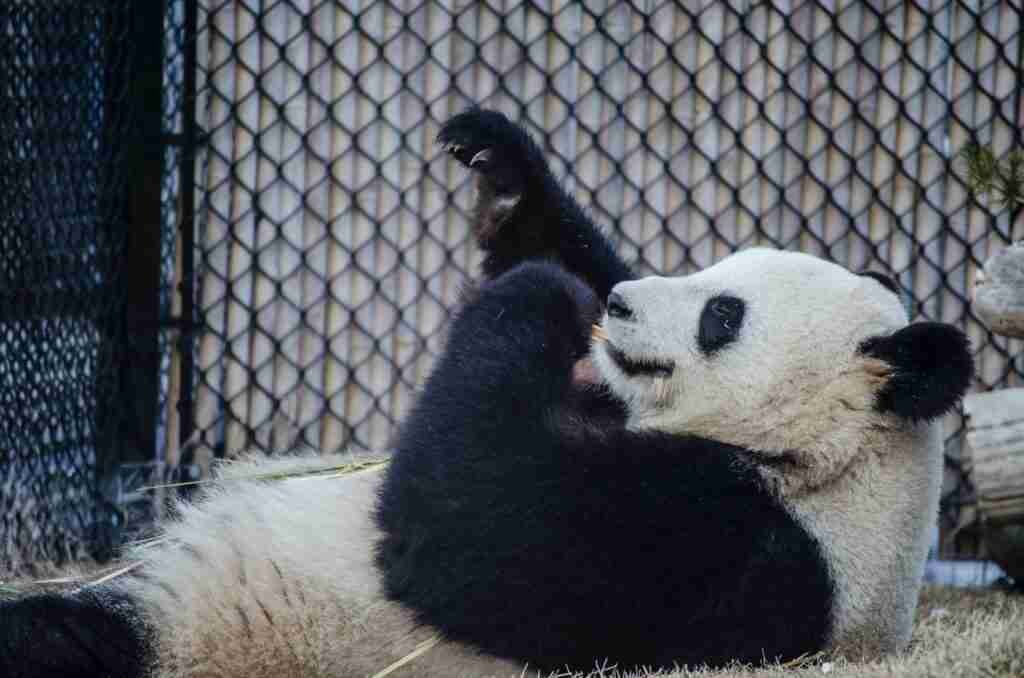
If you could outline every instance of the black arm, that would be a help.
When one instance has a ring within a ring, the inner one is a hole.
[[[452,118],[442,128],[437,141],[461,163],[478,173],[480,185],[473,225],[479,246],[487,253],[482,267],[486,276],[495,277],[529,259],[549,259],[586,280],[603,302],[616,283],[636,277],[629,267],[617,254],[608,240],[553,175],[541,150],[524,129],[514,124],[502,113],[473,108]]]
[[[482,424],[474,428],[478,435],[490,432],[499,437],[506,434],[506,429],[543,424],[542,416],[565,399],[571,387],[572,365],[589,351],[591,329],[600,312],[600,304],[594,292],[573,275],[550,263],[529,262],[484,284],[456,314],[449,329],[446,346],[427,383],[426,390],[444,393],[442,401],[421,395],[413,409],[421,413],[407,418],[406,428],[427,420],[434,430],[456,424],[456,419],[439,414],[458,410],[459,420]]]
[[[742,449],[698,438],[629,431],[619,422],[596,426],[589,412],[573,407],[568,373],[575,357],[586,349],[587,309],[595,303],[591,292],[555,265],[526,264],[484,285],[453,323],[448,344],[399,436],[376,516],[383,533],[377,554],[387,593],[446,635],[498,655],[529,662],[532,669],[588,669],[605,657],[621,668],[786,657],[820,649],[828,632],[831,585],[819,548],[765,488]]]

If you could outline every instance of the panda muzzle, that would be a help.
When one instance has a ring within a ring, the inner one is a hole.
[[[629,356],[609,341],[604,344],[610,358],[629,377],[644,376],[655,378],[666,378],[671,376],[674,370],[674,362],[649,358],[633,358]]]

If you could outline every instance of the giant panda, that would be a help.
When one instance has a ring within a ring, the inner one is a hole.
[[[333,462],[299,458],[236,465],[166,527],[163,542],[128,555],[141,564],[108,584],[7,602],[0,611],[0,676],[254,676],[522,676],[568,669],[664,667],[787,659],[822,650],[856,656],[900,651],[906,646],[938,498],[942,447],[936,419],[953,408],[971,380],[972,361],[964,334],[947,324],[909,323],[892,284],[798,252],[744,250],[692,276],[636,278],[579,206],[563,191],[531,137],[500,113],[474,109],[450,119],[440,133],[442,147],[480,178],[474,233],[484,253],[483,278],[453,318],[443,352],[398,434],[388,465],[335,478],[257,479]]]

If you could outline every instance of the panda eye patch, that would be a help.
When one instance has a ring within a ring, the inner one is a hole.
[[[710,355],[737,339],[745,311],[745,305],[742,299],[727,295],[718,295],[708,300],[702,312],[699,323],[698,336],[698,348],[706,355]]]

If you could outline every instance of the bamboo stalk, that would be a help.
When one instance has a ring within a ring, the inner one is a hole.
[[[994,56],[991,49],[985,49],[973,13],[980,11],[980,2],[970,0],[956,6],[953,16],[953,34],[961,39],[956,41],[956,58],[951,65],[951,93],[955,98],[951,106],[953,114],[949,131],[950,152],[955,155],[976,133],[980,142],[987,143],[991,141],[991,127],[986,128],[982,126],[989,114],[985,83],[981,78],[975,78],[974,73],[978,66],[987,63]],[[961,235],[970,242],[985,236],[988,230],[989,217],[985,210],[970,199],[962,185],[954,178],[950,177],[947,194],[948,204],[946,213]],[[983,383],[993,383],[993,361],[997,371],[1004,361],[997,357],[994,362],[991,350],[982,350],[975,358],[976,373]],[[952,271],[970,252],[952,238],[942,268]],[[971,322],[965,329],[974,346],[985,346],[989,338],[988,331]],[[982,256],[990,254],[987,250]]]
[[[555,72],[554,91],[546,92],[544,99],[546,117],[551,120],[548,129],[559,121],[551,118],[562,108],[556,93],[560,92],[569,106],[575,106],[579,100],[580,90],[580,65],[578,60],[571,58],[580,42],[582,6],[578,3],[572,6],[560,1],[556,16],[564,18],[558,27],[557,33],[561,40],[557,39],[553,31],[549,32],[545,42],[547,46],[544,55],[543,70],[548,73]],[[562,135],[555,140],[562,139],[561,148],[568,158],[573,171],[565,173],[564,188],[571,194],[577,194],[580,188],[575,169],[580,162],[580,151],[586,148],[586,140],[577,116],[570,115],[561,125]],[[523,35],[531,35],[542,31],[541,18],[536,14],[524,14]],[[590,204],[594,202],[592,191],[579,196],[582,203]],[[530,24],[537,26],[536,30],[530,30]]]
[[[470,3],[465,9],[458,13],[461,25],[472,28],[468,40],[481,57],[472,59],[472,64],[465,72],[472,73],[472,81],[468,88],[475,102],[492,105],[497,103],[489,100],[499,94],[499,84],[511,85],[511,73],[497,73],[488,66],[496,65],[500,68],[516,60],[507,60],[506,47],[507,37],[500,34],[499,17],[485,3]],[[497,2],[495,11],[503,17],[505,13],[502,2]]]
[[[608,97],[602,98],[602,121],[605,132],[600,147],[612,157],[606,163],[610,180],[605,184],[608,188],[605,200],[612,214],[619,218],[619,230],[626,238],[622,248],[630,259],[636,259],[636,270],[648,272],[649,268],[643,261],[638,244],[641,240],[637,228],[639,224],[635,214],[627,214],[628,210],[634,206],[639,196],[632,185],[635,181],[626,181],[627,177],[636,177],[639,170],[635,156],[626,159],[627,141],[635,140],[635,133],[631,132],[620,114],[620,104],[626,97],[626,83],[629,76],[628,67],[624,60],[619,59],[619,49],[615,41],[606,37],[607,25],[622,25],[621,15],[627,11],[624,6],[604,1],[599,16],[606,27],[600,42],[600,69],[602,84]],[[597,27],[590,28],[588,16],[583,31],[591,36]]]
[[[977,63],[973,51],[965,48],[968,33],[973,29],[973,21],[965,10],[970,4],[976,10],[976,2],[953,4],[948,30],[954,46],[956,58],[949,60],[946,80],[948,93],[952,100],[949,106],[948,130],[949,156],[956,154],[975,128],[974,99],[976,95],[967,91],[974,89],[973,76],[960,64],[966,64],[968,68]],[[949,173],[946,178],[945,203],[946,227],[954,229],[962,236],[966,236],[972,210],[966,192],[953,173]],[[948,238],[945,257],[941,261],[943,269],[950,269],[970,253],[954,238]],[[984,346],[984,335],[979,336],[979,328],[968,325],[966,329],[973,346]],[[957,544],[945,534],[941,542],[943,555],[953,554],[953,549]],[[948,484],[960,482],[959,476],[948,474],[944,480],[943,491],[948,491]],[[958,445],[946,453],[963,460],[964,453]],[[984,363],[986,350],[975,356],[976,371]],[[968,129],[959,121],[967,121]]]
[[[744,244],[762,244],[761,227],[765,220],[765,198],[767,187],[761,167],[767,155],[766,151],[771,145],[771,130],[759,113],[759,106],[764,105],[765,93],[770,85],[771,74],[760,54],[764,46],[765,28],[770,11],[767,7],[752,8],[747,7],[740,18],[744,31],[740,61],[741,74],[740,81],[745,89],[740,110],[742,124],[736,141],[747,152],[740,167],[739,177],[749,178],[746,184],[740,187],[738,194],[743,220],[749,225],[744,230]],[[751,224],[748,209],[755,221]]]
[[[397,186],[401,196],[399,209],[389,217],[387,230],[394,233],[397,247],[405,265],[398,266],[394,274],[394,300],[399,310],[395,325],[387,338],[387,349],[395,362],[393,387],[389,390],[387,401],[388,412],[397,419],[403,418],[411,402],[411,391],[408,378],[408,370],[419,348],[415,335],[409,327],[415,323],[414,308],[421,292],[414,272],[408,268],[408,254],[414,250],[413,244],[419,236],[415,215],[419,213],[417,188],[425,173],[425,168],[411,160],[410,151],[418,152],[421,157],[426,155],[418,138],[410,134],[404,138],[401,150],[385,172]],[[395,62],[407,84],[398,94],[397,123],[398,130],[410,130],[422,120],[425,112],[410,91],[415,73],[413,65],[420,63],[425,51],[417,40],[413,40],[411,27],[402,31],[398,44],[400,51]]]
[[[432,181],[421,184],[418,207],[425,216],[423,223],[425,231],[409,254],[419,272],[433,272],[442,270],[446,265],[442,242],[448,221],[458,218],[454,211],[447,208],[447,193],[455,188],[460,175],[453,161],[434,144],[437,128],[424,126],[421,144],[427,158],[433,163],[442,163],[437,175],[443,179],[439,186]],[[424,292],[415,314],[415,327],[420,336],[426,337],[424,344],[425,350],[416,364],[416,379],[419,384],[426,378],[435,355],[440,352],[440,330],[447,315],[444,309],[435,299],[443,298],[442,277],[435,275],[423,282],[420,289]],[[437,121],[442,121],[462,108],[462,102],[454,96],[451,69],[454,47],[450,41],[448,50],[435,49],[431,51],[438,63],[437,68],[430,68],[423,76],[424,90],[444,104],[430,112]],[[425,14],[420,29],[428,44],[437,43],[453,29],[453,15],[448,9],[431,5]]]
[[[943,205],[945,201],[946,174],[947,164],[944,156],[945,127],[934,122],[949,118],[948,102],[945,93],[946,84],[939,67],[948,57],[947,42],[936,31],[946,23],[942,15],[949,13],[949,8],[943,5],[938,13],[934,12],[929,17],[919,13],[911,27],[915,33],[927,31],[927,38],[914,40],[907,49],[911,58],[924,66],[926,73],[922,86],[926,83],[932,88],[924,87],[916,97],[918,104],[910,109],[914,124],[929,125],[911,152],[916,158],[915,177],[921,188],[916,196],[913,216],[914,224],[914,239],[922,244],[920,252],[927,261],[941,261],[948,245],[947,224],[945,216],[929,205]],[[926,316],[945,320],[950,298],[948,291],[943,291],[943,273],[928,265],[919,257],[915,257],[914,285],[915,297],[933,296],[933,301],[926,301],[923,310]],[[969,290],[964,279],[948,281],[965,299],[969,298]],[[934,94],[933,89],[942,94]]]
[[[327,314],[330,303],[328,285],[329,275],[328,257],[331,226],[330,193],[331,152],[333,136],[338,133],[330,118],[332,57],[325,45],[333,44],[336,7],[326,3],[310,14],[309,30],[316,39],[307,40],[305,60],[311,91],[306,93],[306,119],[303,129],[307,131],[310,146],[304,150],[306,185],[304,189],[303,234],[302,244],[305,264],[302,271],[302,307],[304,314],[299,345],[298,363],[302,372],[296,419],[302,444],[325,453],[332,453],[340,450],[324,448],[323,431],[330,417],[326,402],[334,385],[325,382],[326,365],[330,359],[327,342]]]
[[[247,378],[244,386],[248,396],[246,417],[242,419],[250,444],[254,442],[267,451],[273,451],[267,433],[271,430],[274,415],[273,390],[273,361],[277,350],[272,334],[281,307],[277,295],[277,284],[281,276],[281,245],[277,237],[281,211],[280,174],[275,158],[274,130],[281,124],[277,103],[283,99],[283,85],[280,69],[270,78],[271,67],[278,59],[275,48],[265,33],[270,24],[280,24],[261,14],[261,31],[252,42],[256,45],[257,73],[263,74],[256,88],[255,107],[258,152],[252,156],[254,167],[254,181],[248,195],[249,208],[259,208],[251,217],[251,234],[242,231],[249,240],[241,243],[255,251],[249,276],[251,300],[248,306],[249,325],[243,329],[248,340],[248,353],[242,362]],[[229,447],[229,453],[240,453],[242,449]]]
[[[274,97],[278,110],[275,162],[281,168],[275,183],[278,213],[274,220],[279,226],[275,304],[276,310],[273,335],[280,343],[274,354],[272,390],[273,395],[269,447],[274,452],[288,451],[294,446],[301,431],[300,404],[305,391],[303,363],[303,350],[309,330],[304,323],[304,312],[308,307],[307,286],[319,276],[308,269],[308,261],[302,256],[315,240],[315,234],[309,234],[312,220],[303,199],[309,189],[307,169],[312,158],[302,136],[309,131],[310,93],[304,82],[310,74],[309,46],[302,41],[286,42],[301,30],[301,17],[309,16],[311,0],[291,0],[291,7],[295,10],[276,20],[272,14],[269,18],[272,25],[267,36],[285,47],[279,56],[291,65],[280,74]]]
[[[799,38],[794,41],[793,50],[798,63],[803,59],[803,63],[797,67],[796,78],[791,74],[789,80],[791,87],[800,98],[800,102],[797,106],[799,113],[794,123],[790,127],[789,137],[793,146],[799,149],[799,156],[805,167],[794,186],[801,224],[799,235],[799,250],[821,256],[822,248],[812,234],[820,236],[820,229],[815,221],[821,217],[815,214],[825,198],[824,193],[813,180],[814,164],[821,161],[813,158],[825,142],[824,129],[812,118],[814,101],[822,84],[816,76],[814,63],[807,59],[815,29],[815,6],[809,6],[798,17],[790,17],[790,21]]]
[[[208,440],[201,432],[217,427],[224,427],[231,415],[225,401],[227,351],[228,321],[231,306],[227,293],[230,288],[232,251],[231,224],[234,187],[231,177],[231,163],[237,160],[237,149],[233,143],[234,127],[238,124],[231,116],[232,102],[236,99],[233,69],[226,65],[232,57],[235,41],[237,22],[234,4],[229,3],[214,11],[206,7],[208,21],[212,28],[206,31],[208,64],[226,64],[215,70],[199,69],[208,74],[206,84],[210,91],[216,90],[221,96],[208,95],[202,126],[211,131],[204,175],[197,184],[203,187],[207,202],[200,211],[203,226],[199,233],[200,261],[204,262],[200,275],[200,309],[207,325],[197,344],[196,369],[205,377],[197,381],[194,418],[200,442]]]
[[[205,144],[192,149],[193,161],[192,168],[194,185],[191,195],[182,194],[178,210],[179,216],[185,200],[192,201],[192,256],[197,262],[202,244],[201,236],[206,220],[204,213],[204,176],[209,165],[209,151]],[[201,127],[203,118],[209,107],[211,97],[205,67],[211,60],[211,42],[210,31],[197,29],[194,39],[194,72],[195,104],[191,107],[195,125]],[[192,363],[193,386],[189,395],[192,409],[185,414],[191,419],[191,425],[195,426],[201,411],[199,396],[201,385],[195,377],[201,334],[193,328],[194,334],[189,338]],[[192,290],[193,318],[187,319],[190,326],[195,315],[195,306],[202,292],[202,276],[193,270]],[[177,464],[182,460],[184,446],[178,440],[173,440],[167,449]],[[182,424],[181,413],[179,409],[182,387],[179,380],[176,397],[166,405],[177,412],[179,431]],[[183,271],[175,276],[174,291],[180,290],[178,297],[180,303],[188,287],[183,285]],[[178,260],[175,267],[182,265],[184,249],[180,228],[177,246]],[[184,116],[188,114],[190,106],[182,100],[182,121],[177,127],[184,129]],[[172,359],[184,360],[180,351],[175,345]],[[181,370],[180,361],[177,367],[172,362],[171,371],[180,376]],[[202,12],[205,0],[198,0],[196,10],[198,15]],[[180,174],[175,183],[175,191],[181,191]],[[182,56],[182,63],[187,64],[189,60]],[[187,153],[178,159],[183,163]],[[182,7],[183,21],[185,12]]]
[[[839,17],[828,7],[822,7],[818,14],[819,30],[828,35],[827,39],[819,38],[815,43],[815,52],[827,75],[826,82],[820,86],[820,95],[812,108],[819,119],[831,133],[824,141],[824,149],[814,166],[825,186],[824,208],[820,215],[820,235],[827,245],[825,251],[829,257],[842,264],[850,266],[849,232],[850,224],[844,213],[850,210],[850,190],[848,181],[843,178],[849,171],[849,164],[844,154],[844,146],[848,147],[851,129],[845,123],[853,116],[852,103],[841,94],[850,80],[849,74],[837,73],[838,68],[854,56],[853,48],[838,36],[835,23]]]
[[[362,200],[360,190],[370,178],[362,174],[366,168],[356,152],[356,133],[365,118],[363,108],[366,103],[360,102],[358,96],[344,96],[354,90],[355,82],[349,81],[345,90],[336,90],[332,93],[339,99],[335,106],[335,114],[346,131],[345,137],[347,152],[343,162],[337,162],[335,176],[340,194],[336,197],[346,205],[340,215],[339,227],[334,230],[340,247],[337,260],[341,268],[331,289],[345,310],[340,330],[332,343],[332,348],[341,359],[343,385],[336,396],[337,410],[348,437],[359,436],[358,426],[364,412],[358,408],[365,402],[355,381],[363,376],[352,368],[362,357],[361,345],[365,340],[356,336],[355,321],[369,313],[365,306],[370,294],[368,283],[355,266],[357,245],[362,245],[372,233],[361,214],[354,209],[357,200]],[[335,56],[351,74],[361,73],[362,57],[366,49],[365,38],[357,33],[347,33],[335,49]],[[354,14],[362,10],[364,2],[355,1],[347,8]]]
[[[698,95],[695,101],[693,143],[704,155],[694,154],[695,160],[703,167],[693,172],[693,181],[700,182],[692,194],[695,205],[713,222],[719,214],[719,194],[720,181],[711,170],[721,159],[721,125],[715,114],[725,76],[717,58],[717,49],[721,44],[725,30],[724,7],[715,2],[701,2],[702,12],[697,19],[701,37],[697,38],[695,70],[696,74],[694,82]],[[702,240],[700,245],[694,252],[698,268],[705,268],[729,253],[727,248],[712,234]],[[703,237],[705,233],[718,230],[719,224],[708,222],[702,234],[693,233],[692,238]]]
[[[430,195],[439,195],[439,189],[428,170],[429,162],[449,162],[445,154],[439,154],[433,142],[437,132],[428,107],[419,107],[419,97],[410,97],[410,102],[402,107],[409,115],[411,119],[422,123],[414,131],[409,124],[402,128],[411,130],[406,137],[406,147],[411,154],[403,173],[403,193],[409,217],[403,228],[403,242],[408,242],[403,253],[405,265],[399,272],[399,287],[403,301],[403,318],[405,322],[400,339],[407,338],[410,359],[403,373],[407,380],[396,403],[396,410],[402,411],[409,406],[414,391],[411,386],[421,384],[430,362],[428,337],[420,330],[426,310],[427,286],[418,274],[426,224],[419,219],[425,217],[431,204]],[[428,47],[411,36],[418,35],[429,45],[431,36],[431,7],[410,17],[408,40],[404,43],[405,63],[411,65],[419,62]],[[411,70],[407,76],[410,89],[432,100],[441,94],[433,88],[434,82],[429,76],[433,68],[428,66],[421,69]],[[417,162],[412,158],[424,158],[423,162]]]
[[[714,259],[717,261],[731,254],[742,239],[738,208],[734,204],[734,189],[739,186],[742,167],[742,154],[739,147],[740,137],[734,130],[742,128],[742,113],[743,95],[739,89],[740,78],[731,70],[741,57],[745,41],[740,31],[741,18],[746,9],[746,3],[741,0],[713,3],[713,10],[702,15],[701,20],[707,19],[719,56],[713,57],[714,67],[710,70],[716,73],[713,93],[715,162],[721,176],[713,181],[715,230],[720,237],[712,238]]]
[[[667,101],[660,110],[669,126],[665,149],[666,159],[660,164],[664,173],[665,191],[665,217],[664,228],[677,238],[663,237],[663,258],[661,264],[662,271],[667,274],[681,274],[687,270],[688,262],[685,242],[689,208],[685,183],[681,184],[681,170],[686,167],[683,160],[687,139],[686,121],[679,121],[673,116],[675,102],[680,101],[690,85],[689,78],[681,68],[673,67],[668,69],[670,77],[666,93]],[[650,28],[665,44],[664,58],[668,59],[673,47],[684,33],[679,27],[685,16],[679,7],[667,2],[652,18]]]
[[[786,183],[786,153],[783,133],[777,129],[786,130],[789,93],[784,90],[785,82],[783,73],[788,72],[787,52],[790,41],[782,15],[767,5],[753,12],[748,24],[748,29],[760,46],[762,56],[755,56],[753,66],[746,74],[747,87],[764,113],[764,118],[759,117],[747,129],[743,142],[761,163],[761,176],[758,181],[757,217],[760,223],[761,236],[756,240],[759,245],[780,245],[786,242],[786,223],[792,219],[789,209],[782,204]]]
[[[372,216],[376,211],[379,188],[374,184],[375,169],[371,160],[359,154],[353,154],[353,180],[350,185],[361,210],[351,212],[353,259],[360,267],[351,269],[352,301],[357,307],[352,314],[361,329],[350,332],[350,342],[355,369],[352,373],[355,379],[348,385],[347,417],[350,424],[355,426],[357,436],[363,444],[371,444],[374,431],[373,411],[375,407],[374,396],[377,366],[373,358],[375,334],[380,302],[375,293],[373,279],[377,272],[376,226]],[[369,97],[357,97],[354,101],[355,129],[359,131],[354,141],[364,154],[372,156],[379,142],[379,132],[369,124],[377,117],[375,107]],[[354,73],[363,74],[377,58],[376,47],[365,33],[360,32],[353,44],[350,52]],[[362,77],[358,80],[370,96],[379,89],[379,79]],[[353,8],[355,12],[361,12],[369,2],[357,2]]]
[[[326,243],[325,270],[327,281],[327,293],[323,318],[323,334],[327,348],[321,370],[325,394],[325,413],[320,423],[319,450],[335,452],[347,445],[349,436],[345,417],[345,385],[348,379],[346,366],[349,356],[348,338],[346,330],[350,315],[343,305],[346,276],[345,272],[350,264],[350,255],[342,246],[340,241],[348,231],[348,212],[351,200],[342,183],[347,164],[341,162],[342,154],[351,147],[352,141],[344,125],[352,123],[347,117],[348,109],[340,105],[340,98],[352,89],[351,77],[342,69],[338,55],[339,46],[331,50],[320,93],[328,102],[333,118],[324,152],[327,158],[326,227],[331,236]],[[317,24],[326,45],[333,45],[350,29],[344,13],[334,8]]]
[[[869,43],[866,54],[876,68],[884,70],[877,85],[874,100],[874,127],[878,132],[876,145],[872,152],[871,183],[878,192],[878,197],[869,213],[869,225],[872,241],[884,244],[879,250],[890,270],[902,270],[908,262],[897,258],[899,246],[894,244],[899,236],[895,217],[890,213],[893,203],[893,184],[897,169],[891,149],[895,147],[896,127],[893,123],[899,112],[897,98],[900,90],[899,69],[890,66],[899,62],[902,46],[884,30],[877,39]],[[881,10],[881,21],[885,21],[888,11],[894,7],[898,8],[899,3],[889,0]]]
[[[372,338],[376,343],[370,349],[370,358],[366,365],[366,382],[371,394],[369,404],[370,408],[366,438],[371,448],[383,448],[392,427],[380,409],[386,401],[393,379],[393,355],[386,352],[389,345],[387,340],[395,323],[395,307],[387,301],[388,290],[393,288],[393,279],[387,277],[397,260],[392,247],[384,243],[386,232],[385,217],[397,207],[398,194],[386,185],[386,179],[398,176],[395,158],[385,159],[386,149],[400,147],[402,140],[394,130],[400,129],[401,121],[395,114],[394,108],[384,107],[381,111],[392,127],[380,124],[379,115],[367,107],[364,120],[373,120],[361,135],[363,146],[378,163],[380,174],[370,182],[364,192],[372,202],[364,207],[370,223],[376,227],[372,236],[373,242],[371,275],[378,282],[371,301],[372,315],[369,324]],[[391,69],[378,71],[378,77],[364,81],[364,88],[373,101],[384,101],[391,90],[398,88],[397,77]],[[372,50],[363,55],[363,65],[368,67],[374,58]],[[377,39],[382,40],[385,35],[377,35]]]
[[[639,191],[637,199],[643,207],[638,212],[641,218],[635,219],[636,231],[639,242],[644,243],[642,254],[651,271],[663,273],[666,218],[666,194],[665,180],[661,169],[662,161],[656,149],[667,147],[668,130],[663,126],[656,126],[657,118],[652,96],[633,96],[623,103],[627,118],[632,119],[644,135],[637,139],[636,149],[626,160],[626,165],[635,167],[637,174],[627,170],[627,175],[639,177]],[[619,40],[631,40],[626,53],[627,60],[634,64],[639,62],[642,73],[650,73],[652,69],[651,52],[653,48],[649,34],[643,33],[643,21],[639,13],[626,12],[623,21],[624,27],[619,36]],[[626,73],[630,91],[642,91],[644,83],[640,76],[630,68]],[[653,9],[653,2],[645,0],[642,11],[648,16]],[[648,143],[646,149],[640,141],[645,138]],[[631,129],[629,137],[635,134]],[[638,33],[643,38],[635,38]]]
[[[856,265],[864,269],[871,268],[876,257],[872,249],[870,227],[870,210],[874,197],[871,184],[862,178],[870,174],[869,166],[871,161],[869,150],[874,141],[874,131],[862,116],[863,102],[868,101],[875,92],[877,78],[874,70],[877,64],[870,61],[863,49],[857,57],[856,75],[851,83],[855,114],[860,114],[852,125],[853,133],[849,141],[849,149],[854,155],[853,169],[858,172],[858,177],[850,182],[850,208],[857,215],[850,224],[857,234],[864,236],[868,240],[858,237],[855,252],[860,258]],[[842,14],[850,21],[844,25],[845,33],[854,36],[857,46],[863,46],[870,40],[879,20],[872,11],[861,4],[856,4],[855,11],[847,10]]]
[[[459,213],[445,207],[446,203],[439,201],[438,206],[439,211],[430,211],[436,217],[429,222],[428,228],[431,238],[424,241],[420,260],[427,270],[436,272],[426,283],[428,289],[440,300],[441,308],[436,308],[432,303],[421,320],[441,328],[448,315],[444,310],[447,306],[447,293],[453,259],[448,251],[449,235],[453,228],[465,227],[465,222]],[[434,79],[439,89],[448,93],[444,99],[445,107],[439,119],[442,123],[448,118],[460,112],[470,104],[458,91],[458,83],[453,74],[461,65],[466,56],[466,48],[453,32],[456,25],[451,8],[438,9],[431,15],[434,40],[443,41],[447,50],[434,50],[435,55],[441,63],[441,73]],[[439,153],[439,161],[444,163],[444,188],[446,192],[453,192],[453,199],[461,212],[468,213],[471,182],[460,166],[445,153]],[[463,11],[472,11],[473,2],[459,7]]]
[[[769,51],[785,73],[786,93],[781,100],[783,133],[788,143],[787,148],[782,155],[779,165],[783,179],[783,192],[787,205],[784,209],[780,224],[781,228],[780,241],[781,246],[791,248],[800,243],[803,230],[803,216],[799,211],[799,206],[803,163],[795,151],[802,136],[791,131],[798,126],[806,114],[805,106],[793,90],[794,73],[805,56],[806,48],[800,38],[800,32],[806,33],[806,19],[800,23],[789,12],[793,9],[788,5],[778,11],[785,13],[780,22],[786,27],[781,32],[776,49]]]
[[[582,36],[592,36],[595,29],[592,17],[577,6],[574,10],[562,9],[560,16],[564,16],[564,31],[573,37],[576,56],[572,81],[566,84],[566,88],[571,94],[575,112],[579,122],[578,166],[574,168],[577,176],[577,194],[581,195],[595,213],[606,215],[610,223],[622,216],[609,207],[608,194],[614,168],[611,160],[605,156],[602,129],[607,121],[607,104],[596,90],[596,79],[592,73],[595,67],[601,71],[605,66],[602,44],[593,37],[581,42]]]
[[[759,117],[756,95],[750,89],[744,90],[741,86],[758,61],[759,52],[756,40],[748,28],[753,15],[753,8],[747,3],[736,6],[736,19],[739,38],[733,37],[736,55],[731,61],[739,72],[735,97],[737,131],[734,138],[735,150],[735,199],[731,209],[736,224],[735,245],[737,249],[756,243],[758,237],[759,209],[758,201],[761,182],[758,162],[763,156],[764,129]],[[753,144],[749,135],[753,129],[758,133]]]
[[[466,273],[472,274],[476,269],[476,251],[467,221],[463,219],[448,219],[442,244],[449,254],[451,265],[446,265],[441,268],[442,297],[446,308],[452,308],[458,303],[457,292],[466,281]],[[470,3],[461,14],[472,13],[473,20],[467,24],[472,29],[465,42],[453,43],[453,60],[456,65],[465,60],[475,61],[477,67],[483,67],[476,55],[485,36],[499,29],[499,18],[485,9],[484,3]],[[523,100],[525,82],[524,65],[509,69],[505,63],[497,63],[502,73],[502,85],[507,91],[519,92],[519,101]],[[500,61],[503,38],[487,43],[498,48],[496,53],[491,46],[484,49],[491,63]],[[507,105],[507,111],[517,119],[520,113],[498,93],[494,98],[493,105]],[[480,82],[474,82],[469,88],[472,97],[478,101],[482,95]],[[466,172],[460,167],[454,167],[459,177],[466,177]],[[517,51],[512,63],[520,63],[522,55]],[[464,24],[460,17],[459,24]]]
[[[231,207],[229,213],[229,257],[228,278],[232,293],[225,302],[227,314],[225,372],[221,395],[225,398],[226,412],[225,446],[227,454],[235,454],[248,445],[247,424],[249,420],[248,401],[250,350],[254,278],[252,253],[256,246],[255,231],[257,227],[252,209],[252,192],[257,190],[258,170],[253,134],[247,131],[260,129],[260,105],[257,96],[249,96],[257,87],[249,70],[234,63],[232,68],[223,68],[224,76],[234,79],[232,103],[239,102],[236,106],[238,121],[233,127],[234,138],[229,141],[228,152],[232,158],[233,176],[237,181],[231,183]],[[234,18],[236,35],[246,35],[255,31],[258,8],[250,5],[253,0],[239,0]],[[237,58],[248,65],[252,72],[260,72],[259,42],[251,37],[236,48]]]
[[[914,227],[914,206],[919,197],[916,191],[917,185],[905,175],[909,168],[909,156],[920,142],[918,130],[913,121],[913,115],[908,104],[917,85],[917,72],[904,56],[907,43],[917,27],[917,15],[912,5],[902,4],[899,11],[887,17],[890,28],[897,34],[900,52],[899,67],[893,67],[895,95],[900,104],[894,125],[895,132],[893,137],[894,171],[891,181],[891,201],[889,205],[894,212],[891,250],[892,268],[897,271],[909,268],[913,273],[917,273],[913,254],[915,243],[911,237]],[[920,283],[915,276],[914,287],[919,289]]]
[[[166,422],[164,434],[163,454],[158,460],[169,466],[176,466],[180,459],[179,441],[181,422],[181,416],[177,406],[181,398],[181,354],[177,347],[176,336],[168,336],[167,345],[170,355],[164,417]],[[182,279],[182,236],[179,219],[175,224],[175,261],[173,278],[171,282],[173,290],[179,290]],[[181,295],[172,293],[170,314],[174,317],[181,317],[182,311]],[[182,196],[179,190],[177,203],[186,198],[191,200],[194,196]],[[175,214],[181,214],[179,209]]]
[[[163,426],[161,439],[158,443],[157,462],[176,466],[179,458],[179,442],[181,418],[177,405],[181,399],[180,367],[181,357],[178,342],[180,329],[164,333],[165,348],[168,370],[165,383],[166,391],[163,411],[159,413]],[[173,270],[171,280],[167,282],[170,289],[170,308],[165,310],[173,317],[182,317],[182,299],[178,291],[182,289],[182,207],[185,200],[194,200],[194,195],[183,195],[178,177],[173,171],[168,176],[171,182],[170,190],[173,197],[173,206],[162,216],[165,220],[173,214]],[[167,21],[178,23],[184,22],[184,6],[169,7]],[[182,111],[173,117],[172,128],[176,133],[182,130]]]
[[[707,232],[707,217],[700,212],[693,190],[698,180],[707,170],[708,164],[695,149],[696,143],[694,135],[698,118],[699,97],[697,93],[695,73],[699,38],[696,33],[693,16],[682,8],[674,10],[673,33],[669,37],[673,57],[680,62],[679,74],[670,108],[673,117],[679,121],[683,131],[680,152],[675,153],[670,165],[673,175],[682,187],[680,191],[680,209],[677,215],[678,226],[673,231],[685,245],[682,272],[692,272],[706,264],[706,258],[695,253],[695,246]]]

